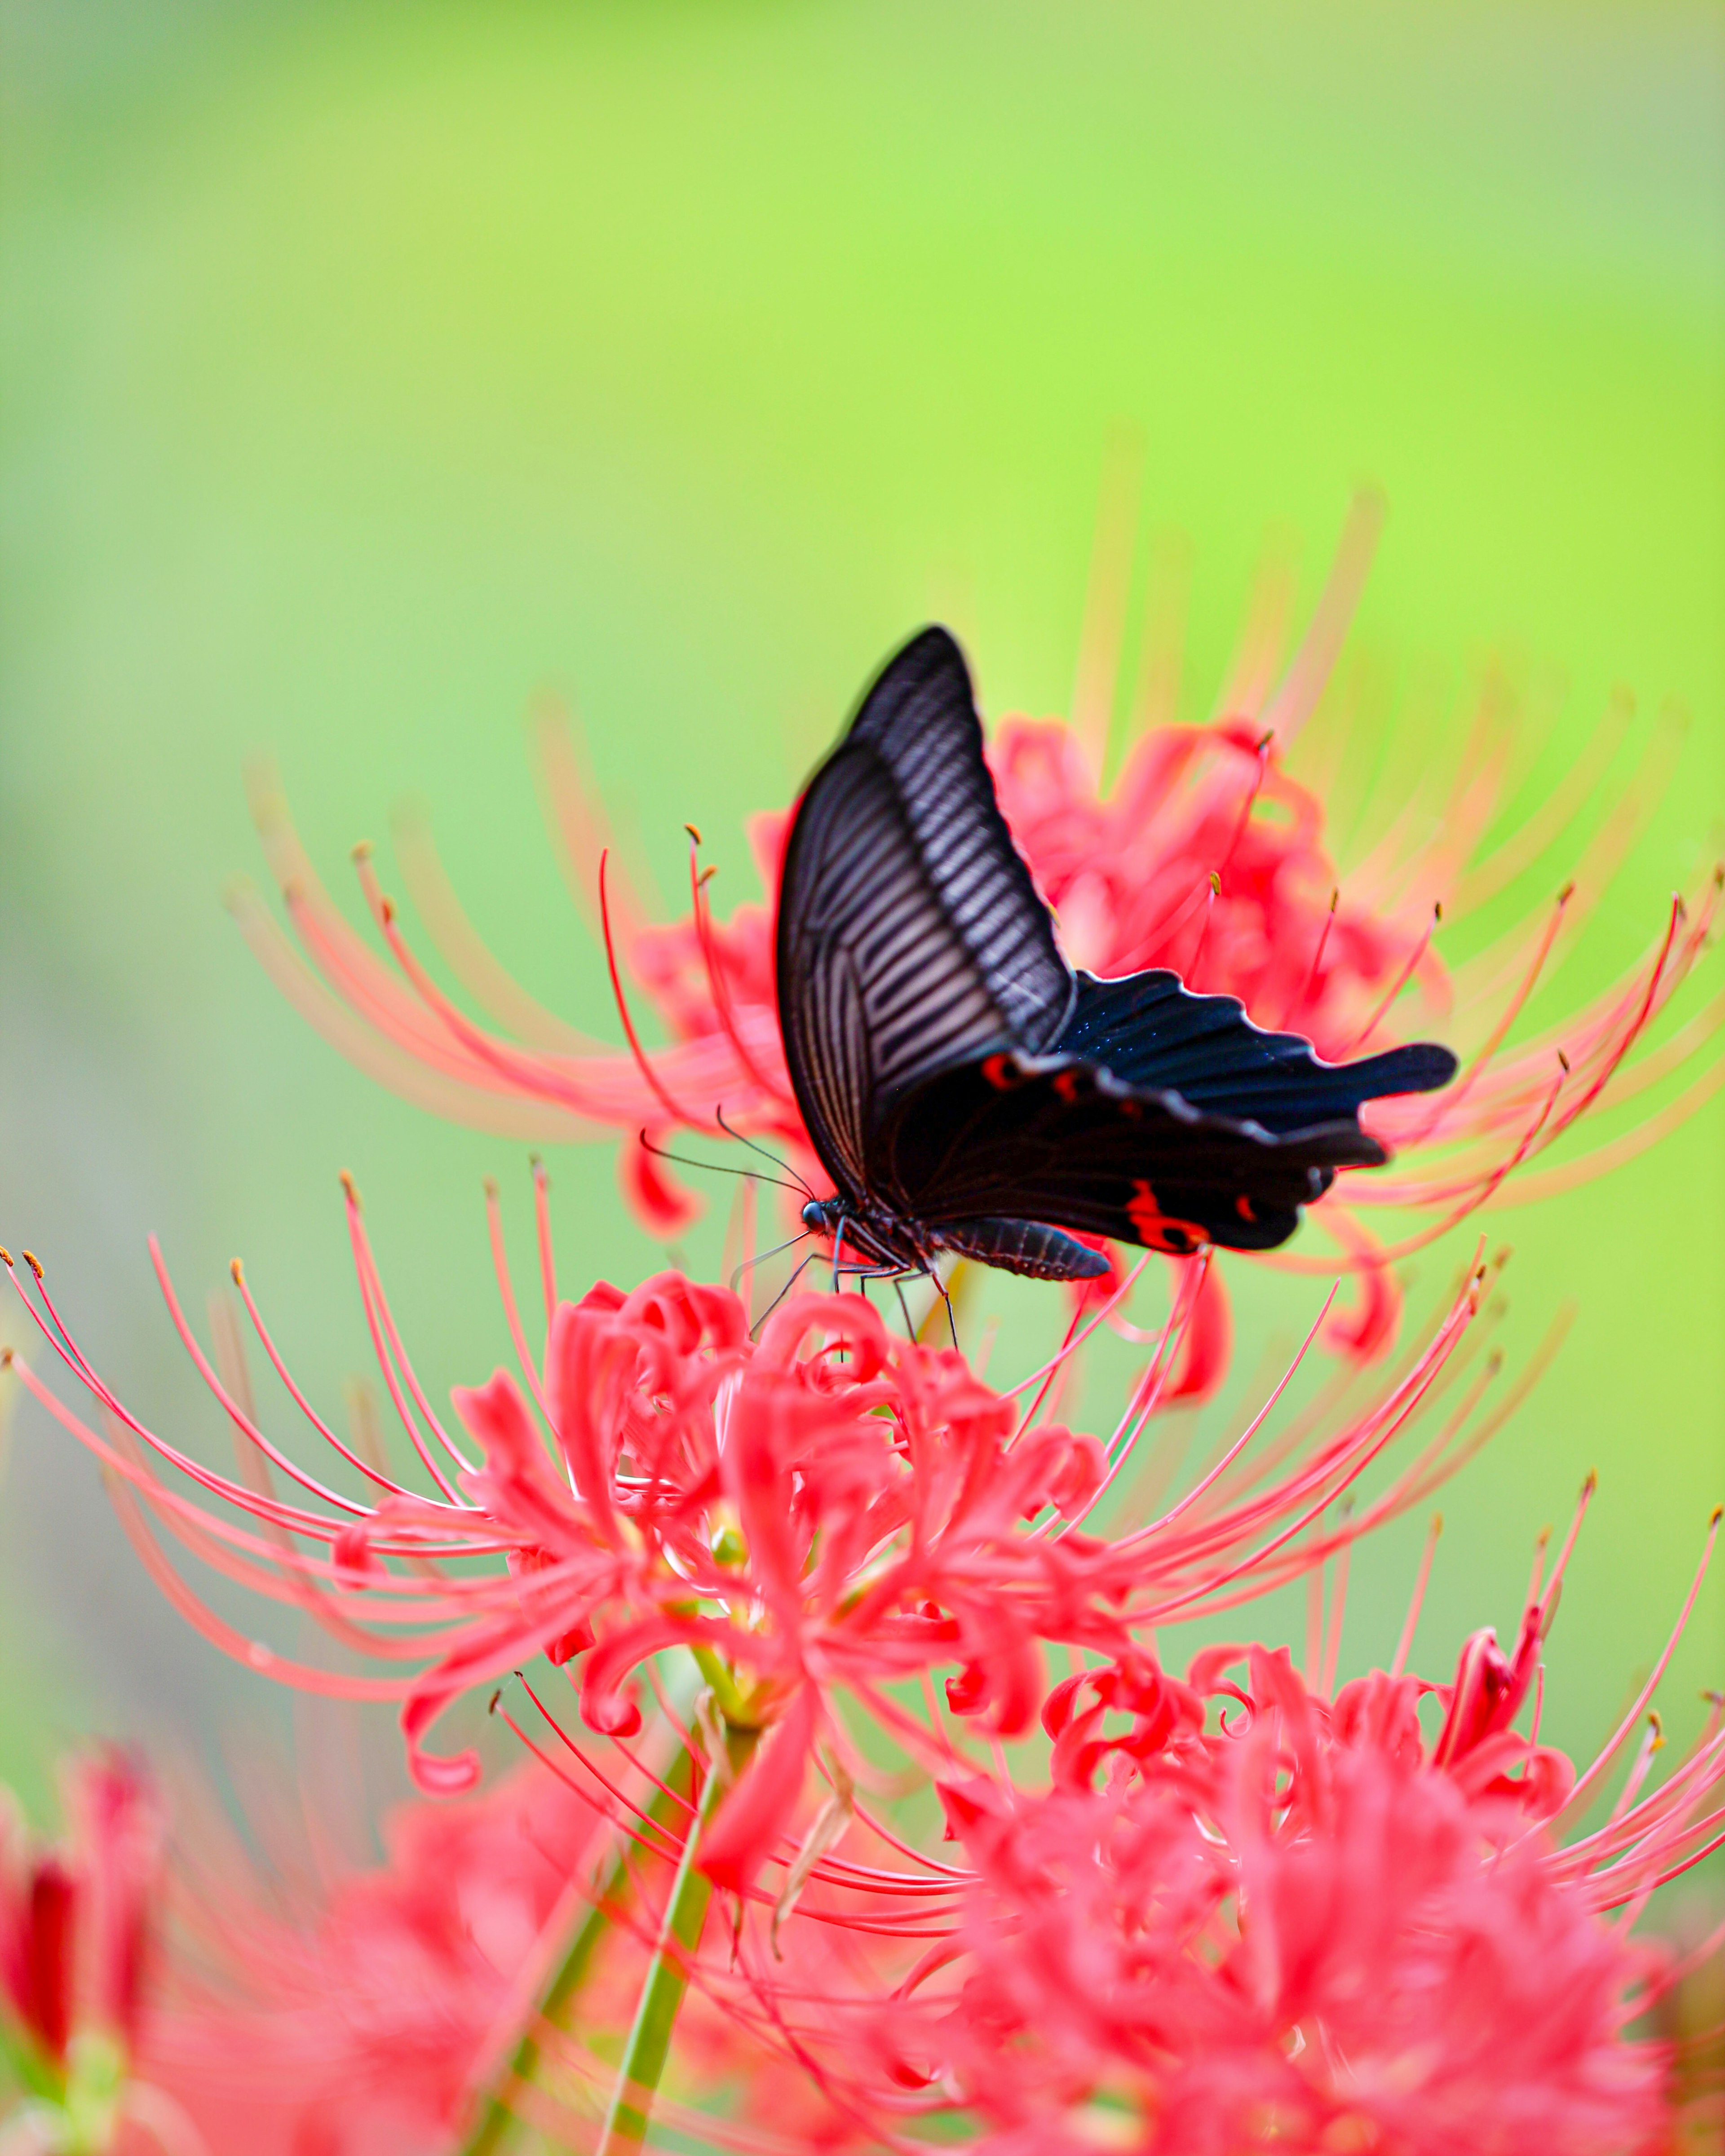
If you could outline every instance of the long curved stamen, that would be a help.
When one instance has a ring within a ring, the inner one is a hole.
[[[1323,916],[1314,953],[1301,988],[1282,1013],[1278,1024],[1282,1030],[1293,1027],[1308,1004],[1318,981],[1324,956],[1335,921],[1339,900],[1339,886],[1332,889],[1328,908]]]
[[[1399,995],[1412,980],[1442,919],[1441,903],[1434,905],[1430,919],[1400,970],[1362,1029],[1349,1041],[1342,1053],[1343,1059],[1356,1056],[1367,1044]]]
[[[343,1179],[348,1228],[362,1306],[377,1366],[398,1416],[424,1468],[448,1501],[459,1505],[459,1495],[434,1458],[414,1416],[409,1411],[386,1339],[385,1314],[361,1218],[357,1190],[350,1177]]]
[[[549,1206],[549,1179],[541,1159],[536,1154],[531,1160],[537,1247],[546,1321],[548,1328],[554,1317],[558,1300]]]
[[[1653,1669],[1620,1724],[1595,1758],[1579,1778],[1558,1819],[1575,1816],[1647,1711],[1692,1613],[1708,1570],[1718,1537],[1722,1512],[1717,1507],[1712,1515],[1702,1555],[1676,1624]]]
[[[690,873],[691,912],[715,1010],[721,1029],[749,1076],[768,1096],[787,1101],[790,1098],[783,1085],[761,1070],[737,1025],[729,983],[717,952],[707,890],[715,870],[699,871],[700,834],[693,824],[685,826],[690,836]]]
[[[295,1404],[321,1437],[341,1455],[375,1485],[393,1496],[408,1497],[413,1495],[403,1485],[393,1480],[345,1442],[310,1404],[282,1358],[257,1306],[241,1260],[236,1257],[230,1264],[230,1276],[270,1363]]]
[[[1532,993],[1562,925],[1564,913],[1574,890],[1572,883],[1560,890],[1528,968],[1488,1036],[1458,1079],[1444,1091],[1441,1105],[1435,1106],[1421,1127],[1401,1138],[1402,1144],[1416,1147],[1428,1140],[1442,1122],[1451,1122],[1492,1061]]]
[[[519,1312],[504,1241],[499,1189],[495,1178],[485,1177],[484,1188],[489,1244],[507,1327],[518,1364],[536,1405],[549,1417],[541,1373],[527,1342]],[[555,1309],[553,1281],[547,1276],[547,1322]]]
[[[614,939],[607,885],[608,848],[600,854],[598,883],[603,941],[613,993],[629,1045],[640,1073],[674,1123],[693,1129],[700,1127],[700,1120],[681,1107],[667,1091],[646,1055],[634,1024],[623,984]]]
[[[1331,1290],[1294,1357],[1257,1414],[1209,1471],[1178,1501],[1144,1530],[1147,1534],[1163,1531],[1200,1501],[1249,1447],[1284,1395],[1317,1337],[1338,1293],[1339,1283]]]

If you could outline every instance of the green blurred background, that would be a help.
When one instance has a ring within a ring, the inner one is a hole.
[[[523,715],[546,684],[578,704],[602,784],[675,891],[685,818],[706,829],[732,896],[750,887],[739,819],[788,794],[881,653],[934,608],[957,609],[993,709],[1067,707],[1106,439],[1117,421],[1142,430],[1149,519],[1192,540],[1191,714],[1217,686],[1266,527],[1301,534],[1307,604],[1356,482],[1380,480],[1393,511],[1359,631],[1402,678],[1466,682],[1488,649],[1569,686],[1540,783],[1563,767],[1618,680],[1693,710],[1677,784],[1562,984],[1561,1003],[1631,963],[1713,839],[1725,789],[1725,18],[1717,6],[1060,6],[210,7],[4,0],[0,291],[0,1238],[36,1248],[112,1382],[158,1424],[218,1450],[223,1433],[168,1333],[143,1248],[157,1229],[194,1309],[239,1250],[303,1381],[326,1401],[366,1358],[335,1173],[355,1170],[397,1307],[432,1383],[476,1379],[505,1349],[483,1237],[480,1180],[495,1171],[524,1225],[526,1148],[441,1126],[359,1079],[275,997],[220,908],[224,879],[262,870],[240,783],[247,756],[272,749],[313,855],[347,902],[347,848],[418,793],[477,925],[534,991],[582,1025],[614,1030],[599,958],[566,901],[529,781]],[[1725,1475],[1725,1103],[1609,1183],[1507,1219],[1518,1353],[1571,1294],[1583,1317],[1556,1370],[1454,1491],[1420,1657],[1437,1675],[1473,1625],[1514,1623],[1532,1537],[1596,1463],[1604,1481],[1553,1642],[1548,1729],[1578,1747],[1597,1738],[1661,1640]],[[0,1769],[35,1788],[54,1740],[93,1722],[201,1745],[279,1712],[165,1611],[110,1521],[91,1465],[30,1410],[15,1416],[0,1516]],[[564,1277],[635,1277],[656,1261],[598,1151],[552,1156]],[[1361,1561],[1343,1668],[1382,1656],[1399,1625],[1418,1537],[1412,1525]],[[1240,1287],[1243,1372],[1311,1297],[1256,1274]],[[1722,1674],[1717,1594],[1684,1649],[1672,1709]],[[691,1251],[713,1263],[721,1205]]]

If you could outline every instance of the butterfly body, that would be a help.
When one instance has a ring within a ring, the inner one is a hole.
[[[951,636],[934,628],[913,639],[886,667],[802,798],[787,845],[778,923],[778,1009],[793,1089],[835,1195],[804,1208],[804,1225],[833,1237],[834,1258],[883,1271],[931,1271],[945,1251],[1045,1279],[1096,1276],[1108,1262],[1084,1237],[1108,1238],[1183,1255],[1209,1243],[1261,1250],[1283,1242],[1340,1168],[1380,1164],[1388,1156],[1357,1120],[1363,1100],[1446,1083],[1456,1066],[1446,1049],[1420,1044],[1346,1065],[1324,1064],[1301,1036],[1255,1027],[1235,998],[1193,994],[1166,968],[1109,981],[1070,968],[997,803],[966,667]]]
[[[805,1227],[833,1240],[835,1266],[847,1250],[885,1273],[933,1272],[939,1256],[947,1251],[1030,1277],[1053,1279],[1099,1277],[1109,1270],[1106,1255],[1046,1223],[983,1216],[937,1229],[878,1207],[857,1209],[842,1197],[829,1199],[811,1201],[801,1209]]]

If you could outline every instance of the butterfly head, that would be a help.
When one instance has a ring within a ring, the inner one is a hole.
[[[930,1253],[913,1224],[877,1208],[859,1208],[854,1199],[838,1194],[826,1199],[812,1199],[802,1208],[801,1218],[806,1230],[832,1240],[835,1260],[862,1260],[866,1265],[910,1272],[927,1271]]]

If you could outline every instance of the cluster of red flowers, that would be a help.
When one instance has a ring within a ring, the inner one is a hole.
[[[1071,1743],[1067,1702],[1051,1697],[1045,1718],[1055,1732],[1053,1789],[1017,1803],[986,1779],[942,1792],[978,1875],[941,1974],[870,2021],[887,2079],[980,2116],[991,2150],[1090,2148],[1097,2106],[1117,2112],[1117,2145],[1183,2152],[1391,2148],[1412,2152],[1639,2148],[1656,2144],[1666,2124],[1665,2060],[1656,2046],[1624,2041],[1625,2026],[1670,1979],[1657,1957],[1596,1917],[1600,1907],[1641,1895],[1671,1849],[1693,1849],[1684,1825],[1654,1804],[1625,1813],[1607,1850],[1558,1851],[1543,1830],[1574,1778],[1569,1763],[1508,1727],[1528,1675],[1481,1643],[1497,1690],[1471,1693],[1466,1656],[1434,1742],[1421,1732],[1420,1680],[1376,1672],[1327,1700],[1303,1684],[1285,1650],[1226,1648],[1201,1656],[1178,1687],[1153,1671],[1113,1668],[1072,1681],[1084,1696],[1135,1716],[1123,1738]],[[1096,1790],[1092,1757],[1106,1743],[1124,1767]],[[1219,1697],[1228,1713],[1207,1730],[1206,1703]]]
[[[501,1276],[521,1368],[453,1395],[465,1445],[434,1414],[402,1341],[350,1188],[355,1265],[385,1385],[437,1495],[409,1490],[341,1440],[293,1380],[239,1267],[239,1298],[294,1405],[373,1487],[362,1501],[312,1476],[263,1427],[232,1330],[206,1355],[161,1276],[176,1323],[261,1473],[221,1476],[132,1415],[85,1357],[33,1262],[14,1275],[49,1345],[104,1410],[106,1435],[84,1423],[21,1356],[23,1385],[105,1462],[138,1548],[179,1605],[227,1652],[315,1691],[398,1699],[415,1774],[434,1793],[469,1785],[478,1763],[423,1749],[428,1727],[454,1697],[544,1656],[576,1681],[568,1715],[527,1680],[496,1704],[537,1758],[535,1774],[403,1828],[388,1875],[341,1888],[297,1944],[249,1917],[227,1923],[213,1964],[244,1979],[177,1993],[154,2072],[213,2122],[237,2093],[224,2053],[333,2150],[380,2148],[431,2118],[454,2131],[484,2089],[557,2116],[545,2071],[510,2070],[509,2034],[526,2025],[578,2146],[634,1989],[667,1957],[696,1994],[685,2055],[757,2095],[795,2070],[810,2144],[916,2138],[922,2115],[955,2113],[1001,2149],[1091,2146],[1100,2107],[1129,2145],[1173,2155],[1285,2143],[1430,2150],[1524,2147],[1531,2120],[1552,2150],[1640,2148],[1668,2113],[1669,2051],[1624,2033],[1674,1974],[1603,1912],[1640,1905],[1721,1840],[1725,1738],[1716,1714],[1686,1760],[1651,1789],[1645,1745],[1606,1825],[1565,1845],[1553,1829],[1581,1814],[1648,1701],[1584,1776],[1537,1741],[1543,1643],[1574,1537],[1532,1590],[1513,1652],[1478,1635],[1446,1686],[1404,1674],[1419,1603],[1389,1671],[1335,1691],[1348,1554],[1358,1537],[1427,1497],[1515,1404],[1486,1334],[1482,1265],[1348,1411],[1298,1394],[1302,1355],[1240,1435],[1153,1518],[1119,1498],[1157,1451],[1154,1418],[1198,1295],[1178,1301],[1107,1438],[1039,1418],[1082,1334],[1004,1394],[983,1384],[957,1352],[893,1337],[861,1296],[798,1296],[752,1336],[741,1299],[674,1275],[562,1301],[546,1242],[544,1354],[532,1357],[506,1272]],[[404,1667],[377,1675],[293,1662],[227,1626],[171,1563],[150,1522],[224,1574],[316,1617],[341,1645]],[[1316,1584],[1318,1621],[1303,1682],[1282,1650],[1207,1650],[1176,1680],[1158,1651],[1178,1625],[1241,1608],[1302,1575]],[[955,1862],[858,1794],[880,1784],[882,1743],[941,1804]],[[531,2012],[560,1947],[597,1916],[612,1939],[545,2021]],[[678,1936],[691,1878],[732,1913]],[[1040,1722],[1050,1786],[1019,1786]],[[775,2146],[760,2123],[737,2146]]]
[[[316,1694],[397,1704],[419,1796],[393,1826],[387,1862],[285,1897],[246,1858],[182,1848],[150,1984],[137,1978],[161,1813],[135,1772],[110,1760],[82,1773],[71,1855],[9,1853],[0,1919],[8,2044],[41,2145],[98,2152],[136,2131],[178,2153],[228,2144],[297,2156],[501,2148],[516,2118],[553,2143],[617,2154],[660,2125],[717,2148],[1091,2152],[1652,2156],[1693,2119],[1690,2050],[1649,2028],[1725,1934],[1676,1955],[1635,1929],[1653,1895],[1725,1842],[1725,1709],[1671,1766],[1649,1710],[1712,1557],[1717,1515],[1671,1638],[1624,1721],[1584,1770],[1541,1741],[1544,1645],[1592,1484],[1548,1572],[1543,1543],[1512,1645],[1480,1630],[1441,1683],[1409,1671],[1436,1525],[1388,1666],[1338,1686],[1349,1556],[1359,1537],[1426,1502],[1511,1413],[1548,1351],[1506,1373],[1482,1245],[1423,1323],[1404,1320],[1391,1263],[1480,1208],[1587,1170],[1520,1171],[1579,1116],[1690,1068],[1725,1005],[1650,1050],[1644,1039],[1703,948],[1720,881],[1674,909],[1642,966],[1559,1028],[1508,1045],[1557,948],[1603,892],[1630,829],[1613,817],[1550,912],[1452,972],[1433,941],[1437,899],[1484,905],[1535,866],[1598,781],[1615,734],[1519,834],[1480,855],[1508,784],[1507,719],[1488,697],[1450,795],[1394,818],[1337,893],[1320,799],[1282,762],[1329,681],[1374,528],[1367,508],[1280,687],[1261,624],[1210,725],[1152,711],[1111,788],[1086,731],[1009,721],[990,749],[1002,803],[1076,961],[1106,973],[1165,964],[1339,1056],[1435,1016],[1471,1056],[1446,1095],[1371,1110],[1402,1168],[1332,1192],[1314,1211],[1365,1290],[1351,1311],[1317,1303],[1305,1344],[1250,1419],[1195,1469],[1166,1407],[1211,1389],[1227,1363],[1228,1321],[1212,1254],[1179,1264],[1165,1323],[1141,1334],[1125,1310],[1146,1259],[1095,1286],[1046,1363],[992,1383],[956,1349],[896,1335],[863,1296],[800,1294],[768,1310],[679,1271],[560,1295],[544,1172],[535,1171],[543,1330],[518,1302],[492,1191],[491,1242],[516,1364],[435,1405],[398,1326],[351,1183],[346,1217],[378,1377],[417,1470],[329,1420],[295,1378],[240,1265],[203,1345],[154,1252],[170,1318],[238,1439],[239,1471],[222,1473],[136,1414],[88,1357],[36,1258],[0,1253],[44,1351],[8,1357],[34,1402],[97,1457],[141,1562],[210,1643],[250,1667]],[[726,1119],[810,1157],[787,1083],[773,993],[771,905],[715,921],[693,853],[689,918],[655,929],[614,888],[603,927],[630,1052],[609,1055],[536,1009],[478,945],[424,847],[407,852],[414,900],[457,976],[510,1031],[488,1030],[438,988],[362,857],[361,875],[393,969],[344,923],[272,811],[271,855],[318,981],[248,901],[248,932],[300,1004],[350,1055],[426,1105],[526,1136],[624,1132],[624,1180],[645,1216],[670,1233],[690,1209],[636,1136]],[[1111,1430],[1060,1419],[1077,1355],[1105,1324],[1147,1348]],[[326,1635],[328,1656],[291,1656],[211,1606],[182,1558]],[[530,1755],[491,1781],[434,1725],[477,1694]],[[1307,1584],[1307,1657],[1253,1641],[1268,1594]],[[1719,1060],[1595,1164],[1646,1142],[1722,1082]],[[629,1018],[619,942],[672,1039],[649,1054]],[[310,1468],[252,1384],[260,1356],[275,1401],[337,1457]],[[557,793],[573,856],[598,849],[585,793]],[[788,819],[754,831],[770,894]],[[1373,1204],[1416,1216],[1398,1242],[1367,1225]],[[1181,1626],[1243,1641],[1173,1655]]]

